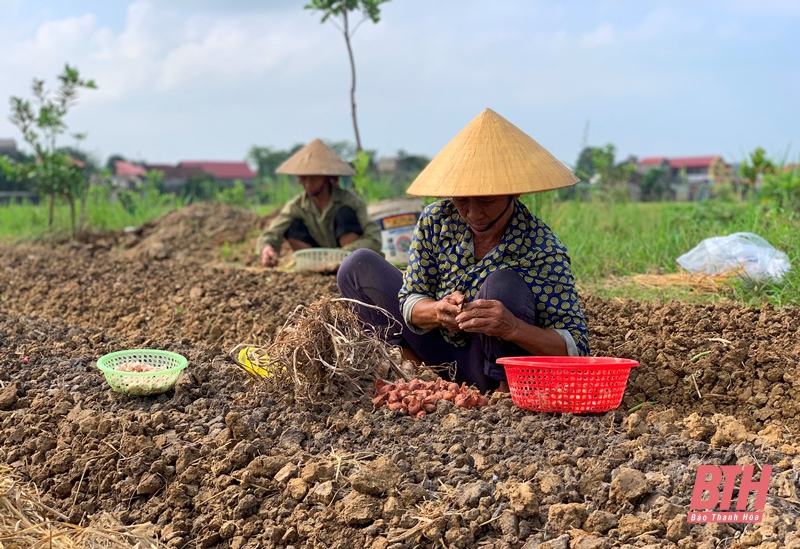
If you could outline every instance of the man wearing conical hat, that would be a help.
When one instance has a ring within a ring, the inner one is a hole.
[[[265,232],[258,238],[257,251],[264,266],[274,266],[278,264],[279,250],[284,239],[288,241],[294,251],[313,247],[340,248],[348,251],[365,248],[379,252],[382,244],[380,230],[376,222],[368,215],[365,203],[354,193],[338,186],[338,177],[355,175],[354,169],[342,160],[320,140],[316,139],[295,153],[276,169],[276,173],[296,175],[305,192],[287,203]]]
[[[385,309],[399,321],[386,340],[403,348],[404,356],[431,365],[456,362],[455,381],[474,385],[481,390],[508,390],[504,369],[496,362],[499,357],[535,355],[589,355],[588,330],[578,299],[566,249],[545,223],[531,213],[518,199],[521,194],[548,190],[575,184],[578,179],[534,140],[488,108],[459,133],[427,166],[407,190],[414,196],[446,197],[428,206],[418,221],[405,274],[397,270],[378,255],[362,249],[347,257],[340,267],[337,280],[342,295]],[[390,321],[374,308],[359,307],[359,316],[381,334]]]

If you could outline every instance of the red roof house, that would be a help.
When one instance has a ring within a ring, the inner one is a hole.
[[[162,185],[164,190],[171,192],[180,190],[192,177],[205,175],[213,178],[216,182],[231,185],[236,181],[241,181],[245,187],[252,187],[257,174],[244,162],[187,161],[175,165],[165,164],[146,164],[146,170],[160,170],[163,174],[164,180]]]
[[[115,175],[123,177],[140,176],[146,176],[146,170],[142,167],[123,160],[114,161]]]
[[[147,164],[146,167],[149,170],[157,170],[163,172],[163,174],[165,179],[176,178],[182,178],[187,179],[193,176],[201,175],[205,172],[201,168],[197,167],[177,166],[166,164]]]
[[[669,158],[669,166],[673,169],[703,169],[708,170],[714,162],[720,156],[701,156],[699,157],[689,157]]]
[[[238,179],[243,181],[255,179],[256,174],[249,166],[246,162],[228,162],[206,161],[185,161],[178,164],[179,167],[198,168],[219,180],[234,180]]]
[[[707,156],[679,157],[647,157],[638,161],[637,170],[642,176],[654,169],[661,169],[666,171],[670,180],[670,186],[678,200],[691,200],[707,195],[709,186],[734,181],[734,175],[732,166],[725,162],[721,155],[711,155]]]
[[[663,164],[668,161],[666,157],[646,157],[639,160],[638,164],[641,166],[658,166]]]

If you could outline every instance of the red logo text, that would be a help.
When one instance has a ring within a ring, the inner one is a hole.
[[[727,522],[732,523],[756,523],[762,521],[772,470],[772,465],[763,465],[759,480],[753,480],[755,465],[740,466],[734,465],[728,466],[700,465],[697,470],[687,522],[694,523]],[[755,495],[753,509],[748,509],[748,501],[751,493]],[[737,478],[739,481],[735,509],[733,505],[733,493],[737,486]]]

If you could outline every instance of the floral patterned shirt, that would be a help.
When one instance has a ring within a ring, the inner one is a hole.
[[[477,262],[474,256],[473,233],[450,199],[443,199],[427,207],[419,219],[409,254],[409,263],[399,295],[401,310],[409,296],[422,295],[438,300],[456,291],[460,291],[470,300],[474,299],[487,276],[498,269],[509,268],[520,274],[535,298],[539,328],[569,331],[580,355],[589,355],[588,329],[578,299],[566,249],[545,223],[535,216],[520,201],[515,201],[514,212],[500,243],[483,258]],[[465,346],[468,335],[440,328],[446,340],[457,346]]]

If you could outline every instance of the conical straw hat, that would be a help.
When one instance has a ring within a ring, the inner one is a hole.
[[[538,192],[573,185],[579,181],[573,173],[528,135],[490,109],[485,109],[445,146],[419,175],[407,190],[408,194],[415,196],[444,197],[508,195]]]
[[[315,139],[283,162],[275,171],[276,173],[294,175],[314,175],[347,176],[355,175],[355,170],[348,164],[344,162],[326,145],[319,139]]]

